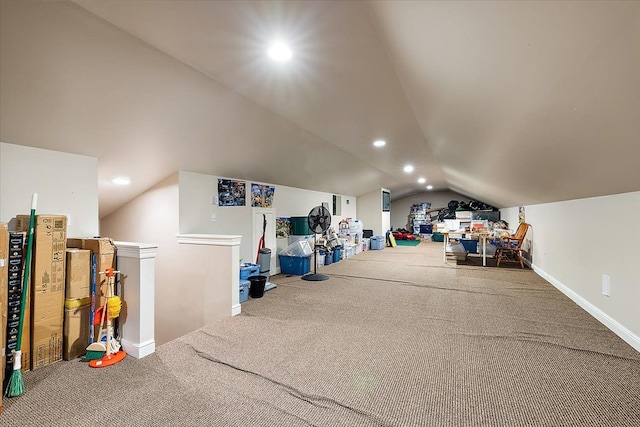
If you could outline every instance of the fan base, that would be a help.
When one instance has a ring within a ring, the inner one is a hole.
[[[314,273],[313,274],[309,274],[302,276],[302,280],[313,281],[322,281],[327,280],[330,278],[324,274]]]

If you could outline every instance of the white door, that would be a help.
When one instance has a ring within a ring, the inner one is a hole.
[[[256,257],[252,262],[257,258],[258,252],[258,247],[260,240],[263,235],[264,219],[266,219],[266,228],[264,232],[265,240],[264,247],[271,249],[270,275],[276,275],[276,270],[277,243],[276,238],[276,215],[274,209],[257,208],[253,208],[253,240],[254,256]]]

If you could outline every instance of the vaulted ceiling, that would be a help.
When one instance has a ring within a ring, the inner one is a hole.
[[[640,2],[330,1],[219,1],[73,0],[75,11],[103,20],[137,39],[144,47],[170,56],[299,130],[302,141],[252,142],[250,155],[241,144],[240,160],[206,166],[200,163],[204,148],[186,142],[162,147],[169,152],[145,174],[159,178],[179,168],[357,196],[381,187],[390,188],[393,200],[425,190],[426,183],[437,189],[450,189],[499,207],[548,202],[640,190],[640,21]],[[269,43],[276,37],[287,39],[294,53],[290,62],[275,65],[264,54]],[[118,157],[98,154],[102,177],[111,172],[108,162],[140,163],[140,149],[121,147]],[[105,184],[101,189],[101,213],[107,213],[126,200]],[[276,162],[284,153],[292,158],[287,167],[277,167]],[[370,144],[378,137],[387,140],[387,146],[377,150]],[[411,175],[402,171],[408,162],[416,168]],[[95,155],[86,145],[79,153]],[[418,185],[420,175],[428,181]]]

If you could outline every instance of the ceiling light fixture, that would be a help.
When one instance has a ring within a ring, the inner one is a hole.
[[[421,177],[418,179],[418,183],[420,184],[424,184],[426,181],[427,180],[423,177]]]
[[[386,145],[386,141],[381,139],[373,142],[373,145],[376,147],[382,147]]]
[[[404,168],[404,172],[406,173],[410,173],[414,171],[414,167],[411,165],[405,165]]]
[[[292,53],[288,46],[281,42],[277,42],[272,45],[268,50],[268,54],[270,58],[276,61],[282,62],[290,60],[292,57]]]
[[[125,177],[121,176],[122,177],[117,177],[111,180],[112,183],[118,185],[129,185],[130,183],[131,182],[129,177]]]
[[[432,190],[433,188],[433,186],[431,185],[427,185],[426,188],[428,190]]]

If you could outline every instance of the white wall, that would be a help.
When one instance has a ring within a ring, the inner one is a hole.
[[[358,218],[363,224],[363,228],[373,230],[373,235],[375,236],[384,235],[390,228],[390,212],[382,212],[382,191],[390,191],[382,188],[357,197],[357,211],[359,216]]]
[[[253,209],[250,205],[250,198],[247,197],[247,206],[219,206],[212,203],[212,198],[218,195],[218,178],[229,178],[184,171],[180,171],[179,176],[180,189],[179,196],[180,211],[179,218],[179,230],[181,234],[197,233],[210,234],[228,234],[241,235],[240,257],[245,261],[255,262],[257,248],[253,243]],[[273,205],[277,217],[306,216],[313,207],[320,205],[324,202],[328,203],[331,211],[332,194],[278,185],[275,185]],[[356,210],[355,197],[342,195],[342,216],[332,216],[332,224],[336,229],[339,221],[347,217],[356,218]],[[247,196],[249,196],[251,183],[256,181],[247,181]],[[212,215],[216,216],[216,221],[212,222]],[[255,183],[266,184],[261,182]]]
[[[394,200],[391,205],[391,225],[394,230],[400,228],[412,229],[408,223],[408,219],[410,212],[411,205],[427,202],[431,203],[431,209],[441,208],[445,208],[451,200],[463,201],[467,202],[472,200],[468,197],[452,191],[425,191],[398,200]]]
[[[525,221],[531,225],[524,248],[530,248],[532,268],[539,274],[557,287],[595,317],[640,351],[640,319],[638,308],[640,297],[640,274],[638,270],[638,243],[640,239],[640,229],[636,224],[640,207],[640,192],[622,194],[535,205],[525,206]],[[501,210],[502,218],[509,222],[511,229],[518,226],[518,206]],[[610,276],[611,289],[610,296],[602,295],[602,275]]]
[[[17,214],[29,214],[30,210],[32,193],[38,193],[37,214],[60,214],[68,217],[67,236],[96,236],[99,231],[98,208],[98,167],[96,158],[4,143],[0,143],[0,221],[9,223]]]
[[[218,234],[242,236],[240,259],[251,261],[255,259],[256,251],[252,241],[253,215],[254,208],[250,206],[238,207],[223,207],[212,204],[212,197],[217,195],[218,176],[182,171],[172,175],[113,213],[102,219],[101,226],[104,234],[116,240],[133,241],[157,244],[155,310],[156,341],[158,345],[185,334],[216,320],[229,316],[232,302],[229,253],[214,247],[181,245],[175,237],[179,234]],[[276,185],[273,208],[279,216],[306,216],[311,208],[324,202],[331,202],[331,194]],[[355,197],[342,196],[343,202],[342,213],[347,216],[355,217]],[[332,221],[339,222],[344,216],[335,216]],[[216,222],[211,221],[211,214],[216,215]]]
[[[219,248],[201,245],[195,246],[179,244],[177,239],[179,206],[178,201],[178,173],[164,180],[121,208],[101,220],[103,234],[117,240],[132,241],[157,244],[155,298],[155,323],[156,345],[161,344],[185,334],[214,321],[229,316],[232,302],[228,252]]]

